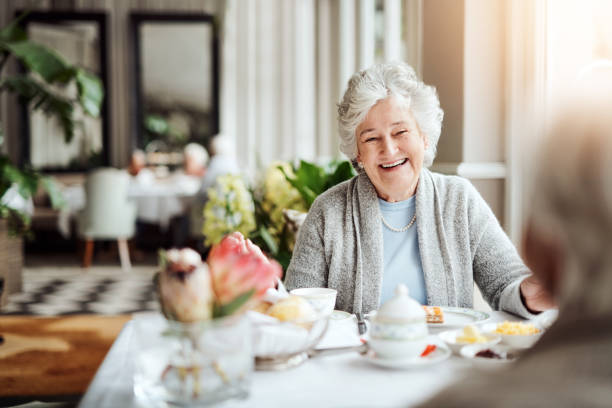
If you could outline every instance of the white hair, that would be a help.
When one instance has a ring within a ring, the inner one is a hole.
[[[427,139],[429,145],[425,152],[423,163],[425,167],[431,166],[436,154],[436,147],[440,136],[443,114],[435,88],[419,81],[413,69],[406,63],[397,62],[391,63],[378,64],[354,74],[348,82],[348,87],[341,101],[338,105],[338,127],[340,138],[340,150],[351,160],[355,160],[358,154],[357,150],[356,129],[365,118],[370,109],[378,102],[391,96],[399,97],[411,110],[420,130]]]
[[[183,152],[186,157],[190,157],[198,163],[205,166],[209,158],[208,152],[206,150],[203,146],[197,143],[188,143],[184,148]]]
[[[229,138],[223,134],[218,134],[214,136],[210,142],[209,148],[210,150],[210,154],[214,156],[216,155],[227,156],[235,156],[235,145],[233,141]]]

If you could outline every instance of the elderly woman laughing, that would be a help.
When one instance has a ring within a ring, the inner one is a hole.
[[[462,178],[437,174],[426,169],[432,164],[440,134],[443,114],[434,88],[419,81],[411,67],[401,63],[376,65],[353,75],[338,109],[341,151],[357,164],[360,173],[349,181],[339,184],[316,199],[300,231],[285,281],[287,288],[308,287],[329,287],[338,290],[337,308],[351,312],[369,312],[391,297],[397,284],[404,283],[409,287],[411,296],[423,304],[447,306],[472,307],[474,281],[478,285],[485,298],[494,309],[502,309],[524,316],[550,306],[549,297],[529,273],[489,207],[470,183]]]

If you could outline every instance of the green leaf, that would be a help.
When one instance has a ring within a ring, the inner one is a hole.
[[[43,188],[48,194],[51,201],[52,208],[59,209],[65,207],[66,202],[57,182],[51,177],[43,177],[39,180]]]
[[[22,14],[17,18],[11,22],[6,26],[0,30],[0,42],[15,42],[22,41],[27,39],[27,34],[23,31],[19,25],[21,21],[28,13],[27,12]]]
[[[76,75],[77,88],[78,90],[80,103],[86,113],[94,117],[98,117],[100,114],[100,110],[104,95],[104,90],[102,82],[98,77],[81,69],[78,69]]]
[[[230,302],[224,305],[219,305],[215,304],[213,308],[213,318],[217,318],[231,315],[242,307],[255,293],[255,289],[252,289],[240,295]]]
[[[150,132],[154,134],[162,135],[166,135],[169,131],[169,126],[167,122],[163,117],[156,115],[148,115],[145,119],[145,128]]]
[[[13,185],[17,186],[19,194],[24,198],[27,199],[36,193],[38,185],[38,177],[36,173],[30,170],[21,170],[9,163],[3,161],[2,166],[2,176],[3,194]]]
[[[266,227],[262,225],[259,229],[259,233],[261,237],[267,246],[269,251],[268,251],[272,256],[276,256],[278,252],[278,248],[272,236]]]
[[[282,172],[286,179],[292,186],[296,188],[306,202],[308,207],[310,207],[318,195],[312,191],[308,186],[303,183],[303,181],[288,175],[283,167],[278,165],[278,169]]]
[[[26,40],[17,42],[6,44],[8,49],[19,59],[23,62],[26,67],[34,72],[38,73],[46,82],[51,83],[56,81],[65,83],[74,76],[74,69],[68,64],[54,51],[42,45]]]
[[[279,252],[275,258],[279,263],[283,269],[283,271],[286,271],[290,263],[292,255],[292,253],[287,250],[282,250],[284,251],[279,251]]]
[[[333,172],[328,178],[326,182],[326,186],[325,190],[353,177],[357,174],[349,161],[343,161],[337,164],[337,166]]]
[[[75,123],[73,117],[73,107],[70,101],[48,89],[34,79],[26,75],[9,77],[0,84],[0,90],[5,88],[17,93],[24,104],[32,103],[32,109],[41,109],[48,115],[52,115],[57,117],[64,131],[64,138],[66,143],[70,142],[74,135],[74,131]]]
[[[299,167],[296,172],[296,176],[299,181],[317,195],[324,191],[325,183],[325,174],[324,169],[312,163],[302,160]]]

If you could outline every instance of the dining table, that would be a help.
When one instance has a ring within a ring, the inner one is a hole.
[[[454,354],[447,358],[432,360],[432,364],[421,364],[400,368],[382,367],[373,363],[369,357],[354,351],[328,355],[323,354],[309,358],[299,366],[281,371],[253,371],[250,380],[250,390],[247,398],[224,401],[222,407],[372,407],[410,407],[424,401],[449,384],[470,375],[482,368],[470,360]],[[156,406],[153,402],[136,396],[133,391],[134,367],[134,357],[139,349],[135,327],[140,318],[161,328],[165,324],[163,316],[157,312],[137,315],[126,324],[107,355],[81,401],[79,407],[145,407]],[[364,337],[359,335],[356,315],[343,314],[342,318],[330,318],[327,330],[316,350],[362,345]],[[486,322],[516,321],[522,319],[511,314],[499,311],[488,311]],[[438,327],[429,325],[430,342],[443,347],[443,342],[436,334],[449,327]]]
[[[179,171],[164,177],[156,177],[152,171],[142,171],[136,176],[131,178],[128,188],[127,197],[130,201],[134,202],[136,206],[137,219],[141,222],[158,225],[163,231],[167,229],[173,217],[186,214],[191,203],[200,190],[202,181],[199,177],[191,176]],[[66,204],[60,211],[58,219],[58,231],[67,239],[70,235],[70,219],[86,205],[86,193],[84,184],[77,184],[62,188],[62,194]]]

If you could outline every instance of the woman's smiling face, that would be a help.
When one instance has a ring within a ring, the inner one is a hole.
[[[424,152],[428,146],[426,138],[421,132],[409,108],[397,97],[392,96],[380,101],[370,109],[364,120],[356,129],[357,147],[358,151],[357,160],[362,163],[365,171],[372,182],[380,198],[390,202],[395,202],[407,199],[415,194],[423,162]]]

